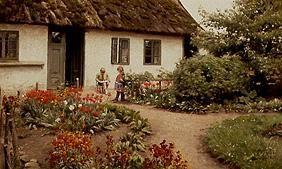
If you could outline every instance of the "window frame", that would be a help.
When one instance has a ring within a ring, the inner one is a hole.
[[[129,65],[130,63],[130,39],[128,38],[124,38],[112,37],[111,40],[111,64],[116,65]],[[122,61],[121,44],[122,41],[127,41],[128,43],[128,52],[127,61],[126,63],[124,62],[120,62]],[[115,56],[113,56],[113,51],[114,43],[113,45],[114,40],[117,40],[116,47],[115,45],[116,49]],[[116,62],[113,61],[113,58],[117,58],[115,60]]]
[[[157,39],[144,39],[144,45],[143,45],[144,47],[143,54],[144,52],[143,57],[143,64],[146,65],[157,65],[157,66],[161,65],[162,61],[162,53],[161,40]],[[153,45],[155,42],[159,42],[159,59],[158,63],[154,63],[154,57],[155,59],[154,52],[155,54],[154,49],[154,45],[151,46],[151,63],[146,63],[145,60],[147,55],[146,54],[146,41],[150,41]]]
[[[2,42],[1,46],[1,50],[2,54],[0,55],[4,56],[5,56],[5,57],[1,58],[3,57],[0,57],[0,62],[16,61],[20,60],[19,59],[19,31],[9,30],[0,30],[0,34],[4,34],[4,41],[2,37],[1,44]],[[11,57],[7,57],[5,55],[7,49],[6,48],[6,42],[5,35],[8,34],[11,33],[16,34],[16,48],[12,50],[16,50],[16,57],[12,58]]]

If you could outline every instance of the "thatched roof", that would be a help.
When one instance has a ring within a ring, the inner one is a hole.
[[[198,25],[188,12],[186,11],[178,0],[161,0],[0,0],[0,23],[14,23],[37,24],[51,25],[70,26],[77,26],[85,28],[91,28],[107,30],[115,30],[130,31],[156,33],[177,34],[189,34],[196,31]]]

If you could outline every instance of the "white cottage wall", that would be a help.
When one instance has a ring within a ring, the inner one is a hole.
[[[0,85],[3,90],[13,92],[19,90],[24,90],[34,88],[36,83],[38,82],[40,88],[46,89],[47,81],[47,61],[48,39],[48,26],[22,25],[0,24],[0,30],[15,31],[19,31],[19,61],[15,62],[6,62],[0,61]]]
[[[110,88],[113,88],[113,83],[115,79],[117,73],[116,69],[118,65],[111,64],[111,40],[113,37],[124,38],[130,38],[130,65],[124,65],[125,72],[131,71],[137,73],[148,71],[156,75],[161,68],[171,71],[175,68],[175,64],[182,58],[183,54],[183,37],[179,36],[152,35],[147,34],[143,34],[124,32],[101,31],[95,30],[90,30],[85,33],[85,73],[84,86],[87,88],[95,86],[95,77],[101,67],[104,67],[109,75],[111,82]],[[144,51],[144,39],[152,39],[161,40],[161,65],[143,65]]]

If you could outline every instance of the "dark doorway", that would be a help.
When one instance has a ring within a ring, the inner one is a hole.
[[[77,78],[79,81],[79,85],[83,87],[84,71],[84,38],[85,34],[84,30],[78,28],[70,27],[58,27],[52,26],[49,28],[48,43],[48,59],[47,68],[48,66],[47,87],[49,89],[56,89],[60,86],[64,84],[67,86],[72,86],[77,84]]]
[[[58,29],[49,29],[48,40],[48,51],[47,72],[47,88],[50,89],[57,89],[57,87],[65,83],[65,67],[66,47],[66,33]]]
[[[84,72],[84,38],[85,34],[84,31],[78,28],[70,28],[66,29],[66,58],[65,75],[65,79],[66,85],[70,86],[72,85],[76,85],[76,79],[78,78],[80,86],[83,86]]]

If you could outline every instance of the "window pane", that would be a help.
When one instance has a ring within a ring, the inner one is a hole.
[[[129,61],[129,40],[127,39],[120,39],[120,63],[126,63],[126,65]]]
[[[153,50],[154,60],[154,64],[160,64],[161,50],[160,41],[154,41],[154,43],[153,47],[154,45]]]
[[[2,35],[0,31],[0,59],[4,57],[2,56],[3,48],[3,44],[2,46],[3,41],[2,40]]]
[[[9,39],[8,44],[8,50],[16,50],[17,48],[17,41],[10,41]]]
[[[146,40],[144,41],[145,45],[144,43],[145,48],[145,52],[144,50],[145,54],[144,55],[145,59],[144,60],[145,64],[151,64],[152,62],[152,41]]]
[[[158,57],[154,57],[154,64],[160,64],[160,58]]]
[[[153,53],[155,57],[158,56],[160,56],[160,42],[158,41],[154,41],[154,46]]]
[[[5,48],[4,53],[4,58],[8,58],[8,33],[6,33],[5,35],[4,46],[5,44],[4,50]]]
[[[13,32],[8,32],[10,33],[7,33],[8,40],[13,41],[17,41],[17,33]]]
[[[150,55],[149,57],[145,57],[145,64],[151,64],[152,62],[152,57]]]
[[[145,41],[145,55],[151,55],[152,53],[152,42],[150,41]]]
[[[111,53],[111,63],[114,64],[118,63],[117,56],[117,51],[118,39],[116,38],[112,38]]]
[[[12,59],[17,58],[17,50],[8,50],[7,55],[6,57]]]
[[[147,56],[151,56],[152,54],[152,49],[150,48],[146,48],[145,51],[145,55]]]
[[[60,32],[51,32],[51,42],[54,43],[61,43],[63,38],[63,34]]]

